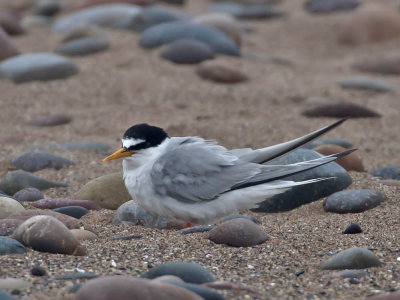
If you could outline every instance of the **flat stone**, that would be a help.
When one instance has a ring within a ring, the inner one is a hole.
[[[5,11],[0,11],[0,27],[9,35],[20,35],[24,33],[24,30],[20,24],[19,20],[18,19],[15,14],[9,13]]]
[[[87,279],[91,279],[100,277],[99,275],[92,272],[66,272],[66,273],[58,275],[57,275],[53,278],[56,280],[70,280]]]
[[[346,270],[334,272],[335,273],[325,275],[321,278],[323,279],[340,278],[362,278],[366,277],[367,273],[366,270],[362,269],[357,269],[347,270],[346,268]]]
[[[12,219],[0,219],[0,236],[6,236],[11,235],[14,231],[23,221],[24,220]]]
[[[89,37],[98,39],[105,40],[107,35],[106,34],[101,27],[98,26],[94,24],[81,24],[75,26],[69,30],[66,31],[62,33],[61,41],[65,43],[74,40],[84,38],[89,38]]]
[[[20,52],[14,45],[8,36],[0,26],[0,61],[20,54]]]
[[[208,238],[212,241],[218,244],[225,244],[230,246],[239,247],[247,247],[257,245],[262,243],[268,239],[268,235],[263,231],[261,227],[257,226],[254,222],[243,218],[238,218],[226,221],[212,229],[208,234]]]
[[[321,269],[329,270],[352,269],[363,269],[373,267],[377,267],[381,265],[380,260],[369,250],[364,248],[354,247],[353,248],[349,248],[345,250],[341,251],[322,264]]]
[[[80,218],[90,212],[89,211],[89,210],[81,206],[64,206],[66,207],[62,207],[54,209],[52,210],[55,212],[61,213],[75,218],[77,219],[81,219]]]
[[[206,61],[198,65],[196,72],[201,78],[220,83],[232,84],[237,83],[243,82],[249,80],[248,76],[241,72],[240,70],[232,68],[231,66],[228,66],[228,64],[217,61],[211,60],[213,61]]]
[[[27,124],[41,127],[56,126],[67,124],[68,124],[72,121],[72,117],[68,115],[62,114],[47,114],[49,115],[44,115],[36,117],[31,120],[27,122]]]
[[[378,117],[382,116],[380,114],[370,109],[353,103],[345,102],[339,102],[334,104],[321,105],[308,110],[303,111],[301,114],[307,117],[320,117],[341,118],[361,118]]]
[[[90,200],[75,200],[63,198],[46,198],[39,200],[32,203],[33,206],[37,208],[45,209],[49,209],[60,208],[70,206],[78,206],[84,208],[88,210],[100,210],[101,206],[95,202]]]
[[[107,4],[115,4],[116,0],[85,0],[83,5],[81,7],[83,8],[97,6]],[[136,5],[141,6],[145,6],[153,4],[156,1],[154,0],[118,0],[118,3],[123,3]]]
[[[25,152],[12,159],[11,163],[17,168],[27,171],[32,172],[48,168],[52,168],[58,170],[65,166],[71,166],[76,164],[70,160],[58,155],[56,155],[44,152]]]
[[[73,29],[75,27],[78,25],[87,24],[94,24],[100,26],[115,28],[122,19],[130,17],[140,12],[141,9],[137,6],[128,4],[107,4],[93,7],[82,10],[67,16],[63,18],[58,21],[53,25],[51,30],[54,32],[61,32]]]
[[[87,55],[100,52],[105,50],[109,48],[109,42],[96,38],[88,37],[84,37],[86,38],[75,39],[71,41],[65,43],[59,46],[55,51],[60,54],[71,56],[80,56]]]
[[[353,152],[342,158],[336,160],[335,162],[342,166],[344,169],[348,171],[365,172],[365,169],[362,161],[358,154],[355,152]],[[345,151],[347,149],[337,145],[332,145],[326,144],[328,145],[321,145],[314,148],[313,150],[317,152],[326,156],[339,153]]]
[[[93,279],[84,284],[78,291],[76,296],[76,300],[91,300],[108,299],[119,300],[132,299],[133,294],[135,299],[149,300],[154,299],[177,300],[199,300],[203,298],[181,287],[176,286],[163,282],[155,281],[139,278],[124,276],[107,276],[104,277]]]
[[[28,145],[27,148],[35,149],[48,150],[60,150],[81,151],[85,151],[102,152],[100,153],[107,152],[110,148],[110,146],[102,143],[90,142],[67,142],[65,143],[42,144],[38,144]]]
[[[27,252],[25,248],[21,243],[14,239],[6,237],[0,236],[0,257],[1,255],[12,254],[23,254]]]
[[[234,56],[240,56],[238,47],[230,38],[220,31],[210,27],[198,24],[189,23],[189,22],[176,21],[174,22],[163,23],[149,28],[144,31],[140,39],[140,45],[146,48],[153,48],[184,38],[191,38],[199,40],[207,44],[217,53],[219,53]]]
[[[79,241],[94,240],[98,238],[97,235],[92,232],[87,230],[77,229],[70,229],[70,231],[75,238]]]
[[[18,212],[23,211],[25,210],[23,206],[16,200],[8,197],[1,197],[0,195],[0,219],[5,219],[9,217],[11,215]]]
[[[285,14],[284,12],[272,6],[266,5],[242,5],[237,3],[223,2],[218,3],[214,3],[210,5],[210,10],[216,12],[222,12],[230,14],[237,18],[242,19],[267,19],[278,18],[284,16]]]
[[[166,275],[172,275],[176,276],[180,278],[185,282],[190,283],[200,284],[208,282],[213,282],[215,280],[211,273],[206,269],[200,265],[195,263],[181,262],[167,262],[154,267],[144,274],[142,276],[143,278],[154,279],[154,278]]]
[[[30,218],[20,225],[13,233],[12,237],[27,246],[33,247],[32,249],[43,252],[77,255],[86,255],[87,251],[72,234],[66,226],[55,218],[49,216],[45,216],[35,216]]]
[[[397,89],[394,87],[379,80],[374,79],[365,77],[350,77],[348,78],[344,78],[339,80],[338,82],[341,87],[347,89],[352,89],[369,90],[377,92],[395,92]]]
[[[12,292],[16,290],[19,291],[27,289],[31,287],[33,285],[32,284],[28,282],[21,279],[15,278],[11,278],[7,277],[7,278],[0,279],[0,290],[2,290],[8,292]]]
[[[205,60],[214,58],[214,52],[207,44],[195,39],[181,39],[166,45],[163,50],[161,54],[163,58],[175,63],[182,64],[196,64],[201,62]]]
[[[365,72],[382,74],[389,75],[400,75],[400,55],[397,53],[390,54],[384,54],[378,55],[364,59],[360,60],[352,65],[354,69]]]
[[[326,198],[323,204],[324,210],[328,212],[341,213],[358,213],[374,208],[378,206],[387,199],[385,195],[375,190],[370,190],[363,189],[359,190],[351,190],[341,191],[333,194]]]
[[[181,282],[170,282],[166,281],[167,283],[181,287],[194,293],[200,296],[202,299],[207,300],[224,300],[225,298],[224,296],[213,289],[200,285],[196,284]]]
[[[314,13],[327,13],[347,11],[352,10],[358,7],[360,4],[358,1],[354,0],[309,0],[305,2],[305,7],[309,12]]]
[[[0,64],[0,78],[5,78],[13,81],[16,83],[22,83],[32,81],[45,81],[63,79],[77,74],[80,70],[74,64],[64,57],[48,53],[33,53],[29,54],[26,54],[13,57],[7,59]]]
[[[0,189],[6,193],[12,195],[21,190],[28,187],[32,187],[36,188],[40,190],[45,190],[50,188],[59,187],[68,187],[69,185],[64,183],[54,182],[41,178],[30,173],[25,171],[19,170],[14,171],[9,171],[4,178],[0,180]]]
[[[340,146],[347,149],[351,148],[354,146],[353,143],[348,140],[344,139],[336,138],[323,138],[325,139],[320,139],[314,140],[302,146],[303,148],[312,149],[318,146],[323,145],[335,145]]]
[[[84,185],[81,189],[75,196],[78,199],[87,200],[91,200],[99,204],[101,207],[109,209],[116,209],[124,203],[128,201],[132,198],[126,189],[125,184],[123,180],[123,173],[121,172],[105,175],[90,181]]]
[[[387,166],[375,170],[370,174],[376,177],[387,178],[393,179],[400,180],[400,166]]]
[[[276,212],[287,211],[308,203],[310,203],[346,188],[353,182],[346,170],[336,163],[333,162],[286,178],[285,180],[302,181],[319,178],[327,178],[334,177],[334,179],[329,179],[305,185],[294,187],[284,193],[276,195],[260,203],[258,208],[254,209],[255,211],[264,212]],[[308,149],[300,148],[292,152],[270,162],[267,164],[276,165],[282,164],[285,165],[318,158],[323,156],[316,152]]]
[[[353,223],[346,227],[346,228],[343,232],[343,234],[356,234],[361,233],[363,232],[360,226],[356,223]]]
[[[30,188],[32,187],[28,188],[25,188],[17,192],[13,195],[13,198],[19,202],[30,202],[42,199],[44,198],[44,196],[41,191],[35,188]]]

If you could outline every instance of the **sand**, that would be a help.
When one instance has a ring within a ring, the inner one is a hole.
[[[0,176],[4,176],[11,167],[10,160],[22,152],[31,150],[26,146],[35,143],[89,141],[105,143],[118,150],[123,132],[131,125],[144,122],[163,127],[171,136],[194,135],[217,140],[226,147],[261,147],[289,140],[331,123],[332,119],[303,117],[300,113],[307,107],[301,102],[308,97],[320,96],[357,103],[379,112],[383,118],[349,120],[326,137],[344,138],[353,142],[368,172],[387,165],[400,165],[399,102],[397,94],[342,90],[336,82],[340,78],[361,74],[351,68],[353,62],[369,55],[398,51],[400,38],[366,46],[350,47],[338,45],[335,32],[346,14],[311,16],[302,9],[302,1],[286,1],[279,6],[289,14],[286,18],[269,21],[250,22],[255,31],[244,36],[242,53],[278,57],[292,61],[292,66],[224,57],[219,58],[239,68],[251,78],[247,83],[233,85],[218,85],[198,78],[192,66],[178,66],[161,59],[158,50],[151,51],[138,47],[139,35],[106,29],[112,49],[102,53],[70,59],[82,69],[79,75],[63,80],[48,82],[35,82],[18,85],[0,80]],[[165,262],[179,260],[199,263],[209,269],[217,279],[246,284],[256,291],[256,295],[245,292],[227,291],[227,299],[353,299],[400,289],[399,252],[399,187],[382,185],[368,173],[351,173],[354,183],[348,188],[370,188],[383,192],[389,199],[379,207],[363,213],[342,215],[324,213],[321,200],[286,213],[270,214],[247,213],[260,219],[264,230],[269,234],[270,240],[261,245],[248,248],[233,248],[215,244],[204,238],[205,234],[180,235],[178,231],[110,225],[114,211],[92,212],[83,218],[98,230],[99,238],[94,242],[84,242],[90,255],[83,257],[57,255],[30,251],[25,255],[0,256],[0,278],[11,277],[21,278],[33,283],[33,287],[17,296],[23,299],[53,299],[67,295],[71,281],[54,280],[54,276],[77,268],[103,275],[113,274],[140,275],[150,267]],[[72,184],[72,188],[62,188],[45,191],[47,197],[71,197],[88,181],[99,176],[121,170],[121,162],[100,163],[107,153],[52,151],[76,162],[76,166],[55,170],[45,170],[35,173],[43,177]],[[318,268],[331,254],[353,246],[368,247],[384,262],[382,267],[369,269],[366,278],[358,279],[359,284],[350,284],[348,279],[321,279],[331,271],[323,271]],[[27,34],[12,38],[15,45],[24,53],[53,51],[59,44],[59,37],[49,33],[49,28],[31,28]],[[71,124],[48,128],[33,127],[24,122],[46,113],[67,113],[74,118]],[[342,235],[342,230],[353,221],[360,224],[365,233],[357,235]],[[49,277],[40,278],[30,275],[30,269],[37,263],[48,271]],[[395,76],[366,75],[399,87],[400,78]],[[142,239],[110,241],[110,236],[141,233]],[[396,0],[380,0],[394,7],[398,4]],[[118,267],[111,267],[111,259]],[[302,269],[304,274],[295,276]]]

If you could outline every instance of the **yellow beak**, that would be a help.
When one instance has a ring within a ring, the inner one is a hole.
[[[122,148],[116,151],[112,154],[104,159],[103,158],[103,162],[108,162],[108,161],[117,159],[130,156],[134,153],[133,151],[129,151],[124,148]]]

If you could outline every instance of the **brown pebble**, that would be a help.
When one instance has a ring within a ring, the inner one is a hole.
[[[357,152],[353,152],[348,155],[335,161],[345,169],[348,171],[366,172],[363,163],[361,159],[356,153]],[[313,149],[315,151],[326,156],[333,154],[339,153],[347,150],[349,150],[345,148],[337,145],[324,144],[326,145],[320,145]]]
[[[63,207],[68,206],[80,206],[85,208],[89,210],[100,210],[101,206],[95,202],[90,200],[76,200],[61,198],[46,198],[33,202],[32,204],[34,207],[44,209],[51,209]]]
[[[37,117],[27,122],[27,124],[31,125],[44,127],[45,126],[55,126],[62,125],[70,123],[73,120],[70,116],[62,114],[48,114],[50,115],[45,115]]]
[[[245,81],[249,79],[245,74],[240,71],[229,66],[224,63],[217,61],[212,60],[210,61],[205,61],[198,65],[196,72],[201,78],[209,80],[220,83],[239,83]]]
[[[70,229],[70,231],[72,234],[78,241],[93,240],[98,238],[97,235],[90,231],[81,229]]]

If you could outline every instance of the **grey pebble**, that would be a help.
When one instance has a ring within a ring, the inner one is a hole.
[[[354,89],[369,90],[377,92],[395,92],[397,89],[394,87],[381,81],[374,79],[366,77],[350,77],[348,78],[344,78],[339,80],[338,82],[341,87],[347,89]]]
[[[109,48],[109,44],[107,41],[96,38],[90,37],[83,37],[85,38],[76,39],[67,42],[57,47],[55,51],[60,54],[71,56],[80,56],[92,54],[100,52],[105,50]]]
[[[382,264],[378,258],[369,250],[364,248],[354,247],[353,248],[349,248],[345,250],[341,251],[322,264],[321,268],[328,270],[353,269],[363,269],[371,267],[376,267]]]
[[[376,177],[388,178],[393,179],[400,180],[400,166],[388,166],[374,170],[371,174],[372,175]]]
[[[12,163],[16,168],[21,169],[25,171],[33,172],[47,168],[52,168],[58,170],[65,166],[76,165],[72,161],[61,156],[48,153],[44,152],[25,152],[12,159]]]
[[[27,252],[27,251],[23,245],[21,243],[14,239],[6,237],[0,236],[0,257],[1,255],[12,254],[23,254]]]
[[[180,230],[180,234],[189,234],[196,233],[207,232],[213,229],[216,226],[210,225],[198,225],[200,226],[195,226],[187,228]]]

